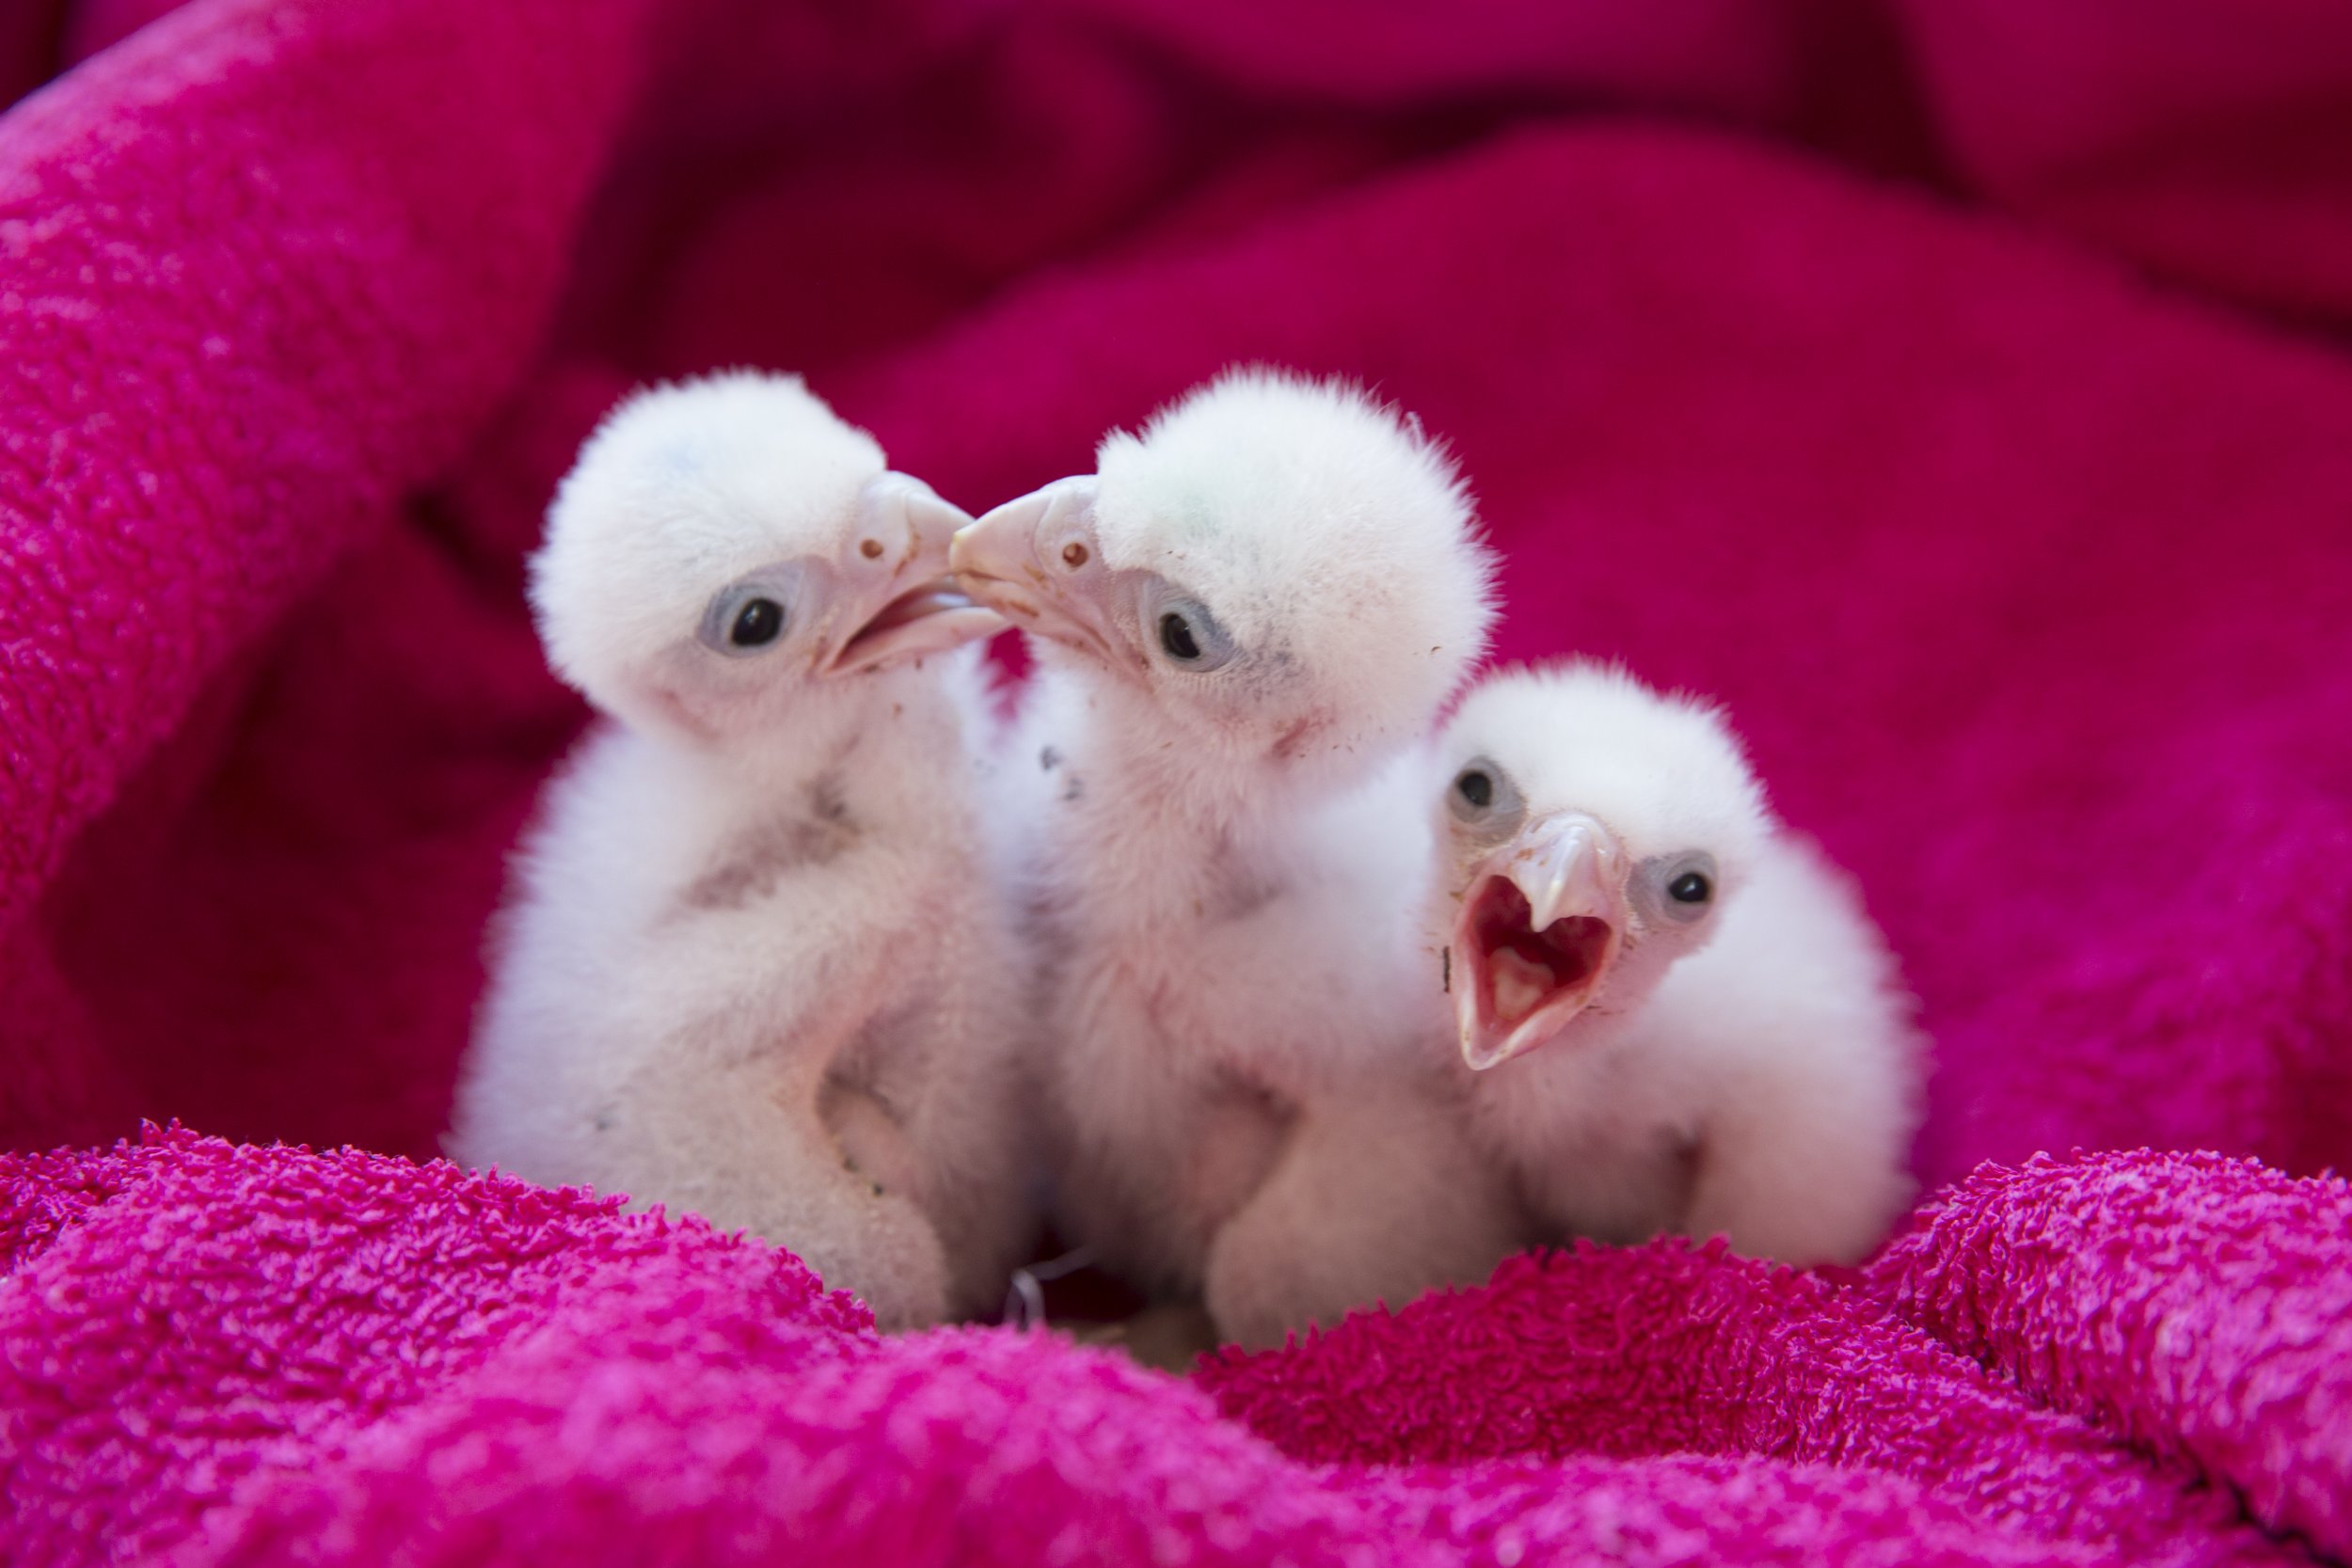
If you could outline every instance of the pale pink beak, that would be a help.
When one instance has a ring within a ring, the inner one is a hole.
[[[957,579],[973,599],[996,610],[1037,636],[1065,644],[1118,668],[1135,661],[1113,628],[1112,575],[1103,561],[1093,520],[1096,483],[1091,475],[1063,479],[993,509],[956,533],[949,560]]]
[[[973,603],[949,575],[948,557],[953,536],[970,518],[912,476],[887,471],[868,482],[860,494],[857,523],[849,548],[858,554],[843,563],[844,576],[853,576],[873,559],[896,559],[896,565],[868,604],[850,607],[849,619],[854,629],[839,643],[824,669],[834,674],[882,668],[941,653],[999,631],[1005,623],[994,611]]]
[[[1489,1069],[1553,1038],[1594,999],[1620,951],[1627,924],[1625,855],[1613,835],[1594,817],[1562,811],[1536,817],[1472,872],[1457,918],[1446,963],[1464,1059],[1474,1071]]]

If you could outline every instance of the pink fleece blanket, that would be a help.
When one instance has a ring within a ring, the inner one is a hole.
[[[2352,1190],[2331,1174],[2352,1146],[2352,21],[2330,0],[2265,7],[2262,28],[2183,0],[1267,7],[1239,0],[783,5],[727,0],[49,0],[0,24],[0,92],[90,55],[0,121],[0,1359],[7,1562],[2180,1562],[2352,1560]],[[588,423],[631,380],[737,361],[794,367],[952,499],[977,508],[1086,464],[1094,438],[1235,358],[1364,377],[1454,444],[1509,564],[1506,655],[1586,650],[1728,699],[1786,815],[1858,875],[1916,985],[1938,1060],[1915,1165],[1933,1196],[1866,1269],[1801,1277],[1682,1243],[1516,1259],[1491,1283],[1173,1380],[1040,1336],[974,1328],[882,1342],[783,1252],[430,1164],[510,844],[581,712],[545,674],[518,590],[548,489]]]

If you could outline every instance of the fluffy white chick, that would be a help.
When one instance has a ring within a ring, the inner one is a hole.
[[[447,1146],[456,1158],[549,1183],[589,1183],[751,1230],[800,1254],[832,1285],[854,1290],[890,1328],[925,1324],[999,1301],[1032,1211],[1012,1048],[1024,985],[1015,913],[990,873],[972,759],[985,705],[971,642],[1003,625],[955,591],[946,573],[950,536],[968,518],[911,477],[890,471],[875,440],[840,420],[796,378],[739,372],[641,392],[619,406],[587,443],[553,501],[532,598],[552,665],[607,715],[550,786],[519,873]]]
[[[1736,738],[1713,708],[1650,691],[1619,670],[1575,664],[1491,675],[1469,694],[1442,735],[1441,868],[1432,910],[1464,1060],[1473,1071],[1473,1117],[1549,1231],[1627,1243],[1664,1232],[1727,1236],[1737,1250],[1804,1265],[1856,1259],[1880,1241],[1912,1192],[1904,1163],[1916,1118],[1923,1053],[1894,964],[1848,880],[1772,818]]]
[[[1466,1135],[1451,1058],[1426,1050],[1444,1019],[1416,967],[1418,889],[1430,863],[1417,773],[1399,767],[1482,646],[1490,616],[1490,564],[1454,468],[1419,431],[1353,389],[1263,372],[1234,372],[1195,391],[1134,435],[1113,433],[1099,446],[1097,470],[999,507],[956,538],[958,580],[1033,634],[1039,665],[1014,760],[1039,792],[1030,859],[1046,966],[1044,1076],[1056,1114],[1059,1223],[1107,1264],[1155,1293],[1200,1297],[1225,1335],[1254,1344],[1381,1298],[1398,1304],[1434,1284],[1480,1279],[1513,1243],[1502,1196]]]

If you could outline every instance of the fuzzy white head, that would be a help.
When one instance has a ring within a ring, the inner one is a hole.
[[[857,687],[857,677],[988,635],[1003,623],[964,597],[946,576],[949,539],[969,518],[910,476],[890,471],[874,438],[841,420],[796,377],[735,371],[638,392],[616,407],[584,446],[550,509],[546,543],[532,562],[532,597],[552,666],[600,708],[633,726],[712,745],[773,729]]]
[[[1438,750],[1446,768],[1438,820],[1443,865],[1436,908],[1465,1061],[1482,1071],[1535,1048],[1568,1050],[1645,1001],[1674,963],[1706,944],[1774,833],[1758,784],[1722,716],[1708,705],[1651,691],[1621,670],[1581,663],[1495,674],[1471,690],[1446,728]]]
[[[1384,752],[1414,738],[1483,647],[1492,613],[1491,564],[1454,465],[1418,428],[1352,387],[1262,370],[1234,370],[1184,397],[1135,434],[1112,433],[1097,450],[1097,474],[1061,481],[993,511],[957,537],[952,562],[975,599],[998,609],[1043,641],[1041,658],[1094,671],[1180,747],[1189,769],[1222,766],[1229,777],[1264,777],[1266,764],[1293,783],[1327,783],[1359,772]]]

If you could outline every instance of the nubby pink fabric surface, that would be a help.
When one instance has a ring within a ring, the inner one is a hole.
[[[2321,0],[2268,8],[2261,28],[2172,3],[1428,5],[480,0],[36,0],[0,23],[0,95],[55,77],[0,116],[0,1550],[8,1562],[2276,1562],[2352,1560],[2352,19]],[[1681,1241],[1516,1259],[1492,1280],[1173,1380],[1045,1336],[972,1327],[883,1341],[782,1249],[432,1163],[512,845],[583,711],[546,673],[522,601],[522,559],[579,438],[632,382],[732,363],[791,367],[951,499],[976,510],[1089,463],[1094,440],[1236,359],[1355,375],[1413,410],[1460,455],[1506,567],[1505,657],[1595,653],[1726,700],[1784,816],[1855,875],[1907,968],[1935,1052],[1915,1216],[1866,1267],[1802,1276]]]

